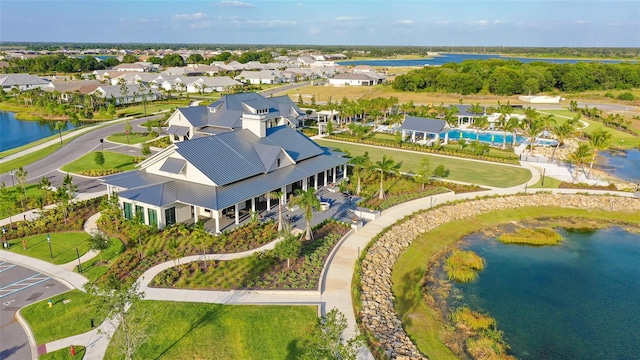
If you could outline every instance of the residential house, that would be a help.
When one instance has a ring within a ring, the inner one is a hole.
[[[124,93],[122,85],[104,85],[100,86],[89,94],[94,94],[104,99],[108,100],[112,99],[115,103],[115,105],[138,103],[145,101],[154,101],[160,98],[161,95],[156,88],[146,87],[142,92],[139,85],[129,84],[124,84]]]
[[[186,89],[188,93],[203,93],[220,92],[227,91],[235,86],[242,86],[242,83],[231,78],[227,76],[221,76],[217,77],[200,77],[191,82],[186,83]]]
[[[163,74],[158,77],[154,80],[150,82],[150,86],[166,91],[182,91],[186,90],[186,84],[191,82],[195,79],[185,76],[177,75],[167,75]]]
[[[177,109],[170,117],[167,122],[168,126],[167,132],[173,142],[177,142],[204,136],[238,130],[243,127],[242,119],[260,116],[267,124],[267,128],[284,125],[290,126],[295,128],[306,114],[287,95],[267,98],[257,93],[240,93],[225,96],[208,106],[197,106]]]
[[[281,72],[277,70],[262,70],[260,71],[243,71],[238,75],[233,79],[235,79],[244,83],[253,84],[278,84],[288,82]]]
[[[272,209],[281,200],[284,205],[296,189],[306,190],[333,183],[346,175],[347,158],[319,146],[303,134],[287,126],[271,126],[273,103],[255,94],[238,94],[239,98],[225,100],[220,106],[236,101],[243,109],[239,120],[240,125],[236,130],[176,143],[139,164],[139,169],[102,178],[109,194],[117,192],[125,218],[133,219],[135,215],[144,223],[161,229],[176,223],[203,221],[206,228],[216,233],[238,224],[252,212]],[[229,123],[237,122],[235,111],[229,111],[218,121]],[[273,200],[267,194],[280,190],[284,195],[281,199]]]
[[[144,72],[149,71],[150,66],[144,63],[122,63],[113,67],[112,69],[117,71],[134,72]]]
[[[362,72],[364,73],[345,73],[336,75],[329,79],[329,84],[335,86],[371,86],[382,83],[385,77],[376,73]]]
[[[29,74],[23,73],[19,73],[15,74],[0,74],[0,85],[4,91],[8,92],[15,88],[21,91],[25,91],[37,88],[43,88],[49,85],[49,81],[43,79],[37,76]]]
[[[98,87],[103,85],[99,81],[95,80],[69,80],[65,81],[52,81],[46,86],[42,88],[44,91],[51,92],[55,92],[59,93],[62,101],[67,102],[71,101],[74,95],[86,95],[97,89]]]

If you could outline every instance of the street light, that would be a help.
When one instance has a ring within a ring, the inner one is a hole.
[[[102,137],[100,140],[101,148],[102,153],[104,151],[104,147],[103,142],[104,144],[104,140]]]
[[[11,171],[9,172],[11,176],[12,180],[12,186],[15,186],[14,179],[14,172],[13,170],[9,170]]]
[[[2,226],[2,233],[4,238],[5,244],[4,242],[4,247],[6,248],[10,247],[8,245],[8,242],[6,234],[7,230],[6,230],[5,226]]]
[[[52,259],[53,257],[51,243],[51,239],[49,233],[47,236],[47,241],[49,246],[50,254],[50,258]]]

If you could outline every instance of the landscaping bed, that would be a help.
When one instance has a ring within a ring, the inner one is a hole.
[[[267,289],[280,290],[287,289],[306,290],[318,288],[322,270],[329,255],[340,239],[350,231],[350,226],[333,220],[327,220],[314,228],[312,240],[302,242],[302,249],[299,256],[291,259],[289,268],[286,260],[279,261],[270,251],[258,253],[250,257],[227,261],[214,261],[209,264],[202,261],[192,262],[164,270],[151,281],[151,286],[160,287],[218,290],[245,289]]]
[[[146,234],[141,241],[136,237],[133,221],[125,221],[117,220],[108,222],[109,226],[105,226],[105,221],[101,219],[99,223],[101,230],[114,236],[124,236],[127,243],[126,250],[109,269],[106,275],[115,275],[119,280],[136,279],[151,267],[164,262],[186,256],[199,254],[232,253],[241,252],[254,249],[273,241],[277,235],[277,226],[276,222],[256,223],[250,223],[229,232],[224,232],[218,236],[204,232],[200,233],[194,231],[193,227],[182,224],[169,227],[160,232]]]

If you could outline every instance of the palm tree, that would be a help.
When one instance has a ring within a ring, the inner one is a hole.
[[[361,183],[361,177],[363,173],[366,169],[370,167],[370,159],[367,151],[363,155],[352,158],[349,162],[353,167],[353,175],[357,177],[356,195],[360,194],[362,190]]]
[[[556,120],[553,115],[549,114],[550,115],[543,116],[541,119],[544,125],[544,131],[546,131],[550,129],[552,124],[554,125],[556,124]]]
[[[589,177],[591,176],[592,170],[593,165],[596,157],[599,151],[606,149],[609,145],[612,138],[612,134],[605,130],[601,129],[597,129],[590,134],[589,142],[592,148],[592,157],[590,162],[589,171]]]
[[[551,160],[554,160],[556,152],[560,145],[569,135],[573,133],[574,129],[568,122],[565,122],[565,123],[559,126],[555,126],[553,129],[553,133],[555,134],[557,142],[556,146],[553,151],[551,156]]]
[[[272,200],[278,199],[278,232],[282,231],[283,227],[282,212],[282,202],[283,192],[281,191],[273,191],[269,193],[268,192],[267,197]]]
[[[296,195],[292,198],[291,203],[293,205],[298,205],[303,211],[306,222],[305,233],[305,240],[311,240],[312,235],[311,226],[310,224],[313,217],[313,211],[320,209],[320,201],[316,195],[316,190],[312,187],[310,187],[305,191],[298,189],[295,192]]]
[[[522,128],[527,134],[529,138],[530,155],[533,155],[533,149],[536,136],[542,131],[544,127],[544,123],[539,119],[539,113],[534,109],[528,107],[525,111],[525,118],[522,124]]]
[[[486,116],[482,116],[477,118],[476,118],[474,122],[474,126],[476,129],[476,140],[479,140],[479,130],[485,130],[488,128],[489,124],[488,118]]]
[[[380,180],[379,199],[384,199],[385,195],[383,186],[384,176],[385,173],[396,174],[399,166],[391,157],[387,157],[387,155],[383,155],[382,160],[378,161],[374,164],[373,169],[380,172]]]
[[[484,113],[484,108],[478,103],[474,104],[471,104],[470,108],[469,110],[474,114],[474,123],[476,119],[475,118],[476,117],[479,115]]]
[[[569,159],[575,164],[575,173],[574,178],[577,179],[578,175],[579,168],[583,165],[584,161],[592,154],[592,150],[588,144],[583,143],[578,146],[575,152],[574,152],[569,155]],[[584,174],[584,169],[583,172]]]
[[[452,107],[447,108],[444,113],[444,120],[450,125],[448,126],[454,127],[459,124],[458,123],[458,119],[457,115],[459,111],[457,107],[456,107],[450,106]]]

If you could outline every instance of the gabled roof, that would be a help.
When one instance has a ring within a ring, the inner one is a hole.
[[[182,136],[186,135],[189,131],[189,127],[183,126],[174,125],[170,125],[168,129],[166,130],[167,134],[174,135]]]
[[[486,107],[483,107],[483,112],[479,114],[474,114],[471,110],[471,105],[451,105],[452,107],[456,107],[458,110],[458,116],[472,116],[470,117],[477,116],[484,116],[486,111]]]
[[[48,91],[57,91],[61,93],[67,92],[71,92],[80,91],[82,87],[89,86],[94,86],[93,91],[97,87],[102,85],[99,81],[95,80],[69,80],[67,81],[52,81],[48,86],[43,88],[43,90]]]
[[[280,126],[267,129],[266,137],[258,140],[259,143],[274,145],[282,147],[295,162],[298,162],[321,154],[325,151],[318,145],[310,139],[299,132],[287,126]]]
[[[49,82],[34,75],[28,74],[18,73],[20,74],[12,74],[0,75],[0,86],[7,87],[11,86],[28,85],[44,85],[49,84]]]
[[[281,147],[272,145],[258,143],[254,143],[253,146],[261,160],[266,169],[268,170],[275,161],[278,156],[283,150]]]
[[[402,124],[401,128],[404,130],[415,131],[429,133],[434,134],[438,134],[451,131],[446,121],[442,120],[427,118],[407,116]]]

